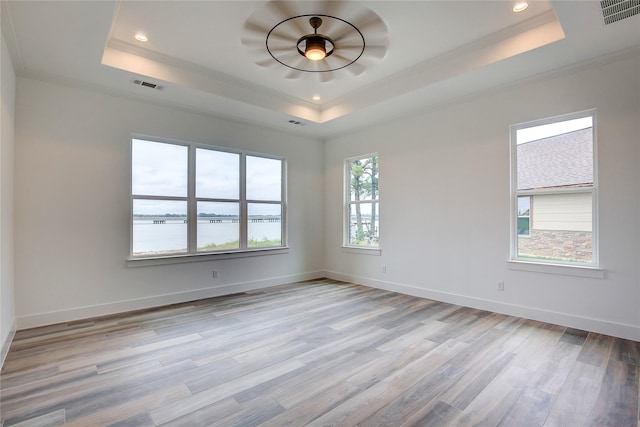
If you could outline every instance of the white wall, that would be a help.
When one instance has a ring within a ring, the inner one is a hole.
[[[15,251],[16,313],[21,328],[227,293],[322,276],[323,258],[322,142],[252,126],[195,114],[105,94],[19,77],[17,85],[16,116],[15,190],[16,194]],[[131,132],[285,156],[288,162],[289,225],[289,244],[291,248],[288,254],[146,267],[127,268],[125,261],[129,251],[129,157]],[[219,269],[219,279],[212,279],[212,269]]]
[[[3,35],[1,39],[0,64],[0,100],[1,104],[0,115],[0,367],[1,367],[16,327],[15,321],[14,298],[13,235],[13,213],[14,205],[13,201],[14,139],[14,122],[16,77]]]
[[[640,167],[640,58],[637,51],[632,56],[615,58],[602,63],[470,98],[456,104],[327,141],[325,145],[325,260],[331,277],[456,303],[640,340]],[[509,125],[583,110],[597,108],[599,183],[600,264],[606,270],[604,279],[511,270],[506,262],[509,257]],[[372,152],[380,153],[381,235],[382,256],[353,254],[341,250],[342,227],[343,159]],[[498,281],[505,281],[505,292],[496,291]]]

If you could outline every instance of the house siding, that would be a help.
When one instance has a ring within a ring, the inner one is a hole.
[[[573,194],[537,195],[533,197],[532,210],[532,223],[531,227],[533,230],[578,231],[592,232],[592,197],[591,193],[576,193]]]

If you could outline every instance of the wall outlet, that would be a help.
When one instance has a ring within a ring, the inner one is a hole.
[[[382,273],[386,273],[387,272],[387,268],[386,265],[384,266],[382,266]]]
[[[497,283],[497,291],[504,291],[504,282],[500,281],[498,282]]]
[[[219,277],[218,274],[219,273],[218,270],[213,270],[212,272],[212,276],[214,279]]]

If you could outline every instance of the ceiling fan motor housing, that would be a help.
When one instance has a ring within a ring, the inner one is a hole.
[[[318,34],[317,30],[322,23],[322,18],[315,16],[309,19],[309,23],[314,30],[314,33],[305,35],[298,40],[297,45],[298,52],[303,56],[313,61],[321,60],[332,54],[335,48],[335,44],[331,38],[322,34]]]

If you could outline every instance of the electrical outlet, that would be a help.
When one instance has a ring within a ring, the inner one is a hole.
[[[387,272],[387,268],[386,265],[384,266],[382,266],[382,273],[386,273]]]
[[[500,281],[498,282],[497,283],[497,291],[504,291],[504,282]]]
[[[212,273],[212,277],[215,278],[213,279],[218,278],[218,270],[213,270]]]

